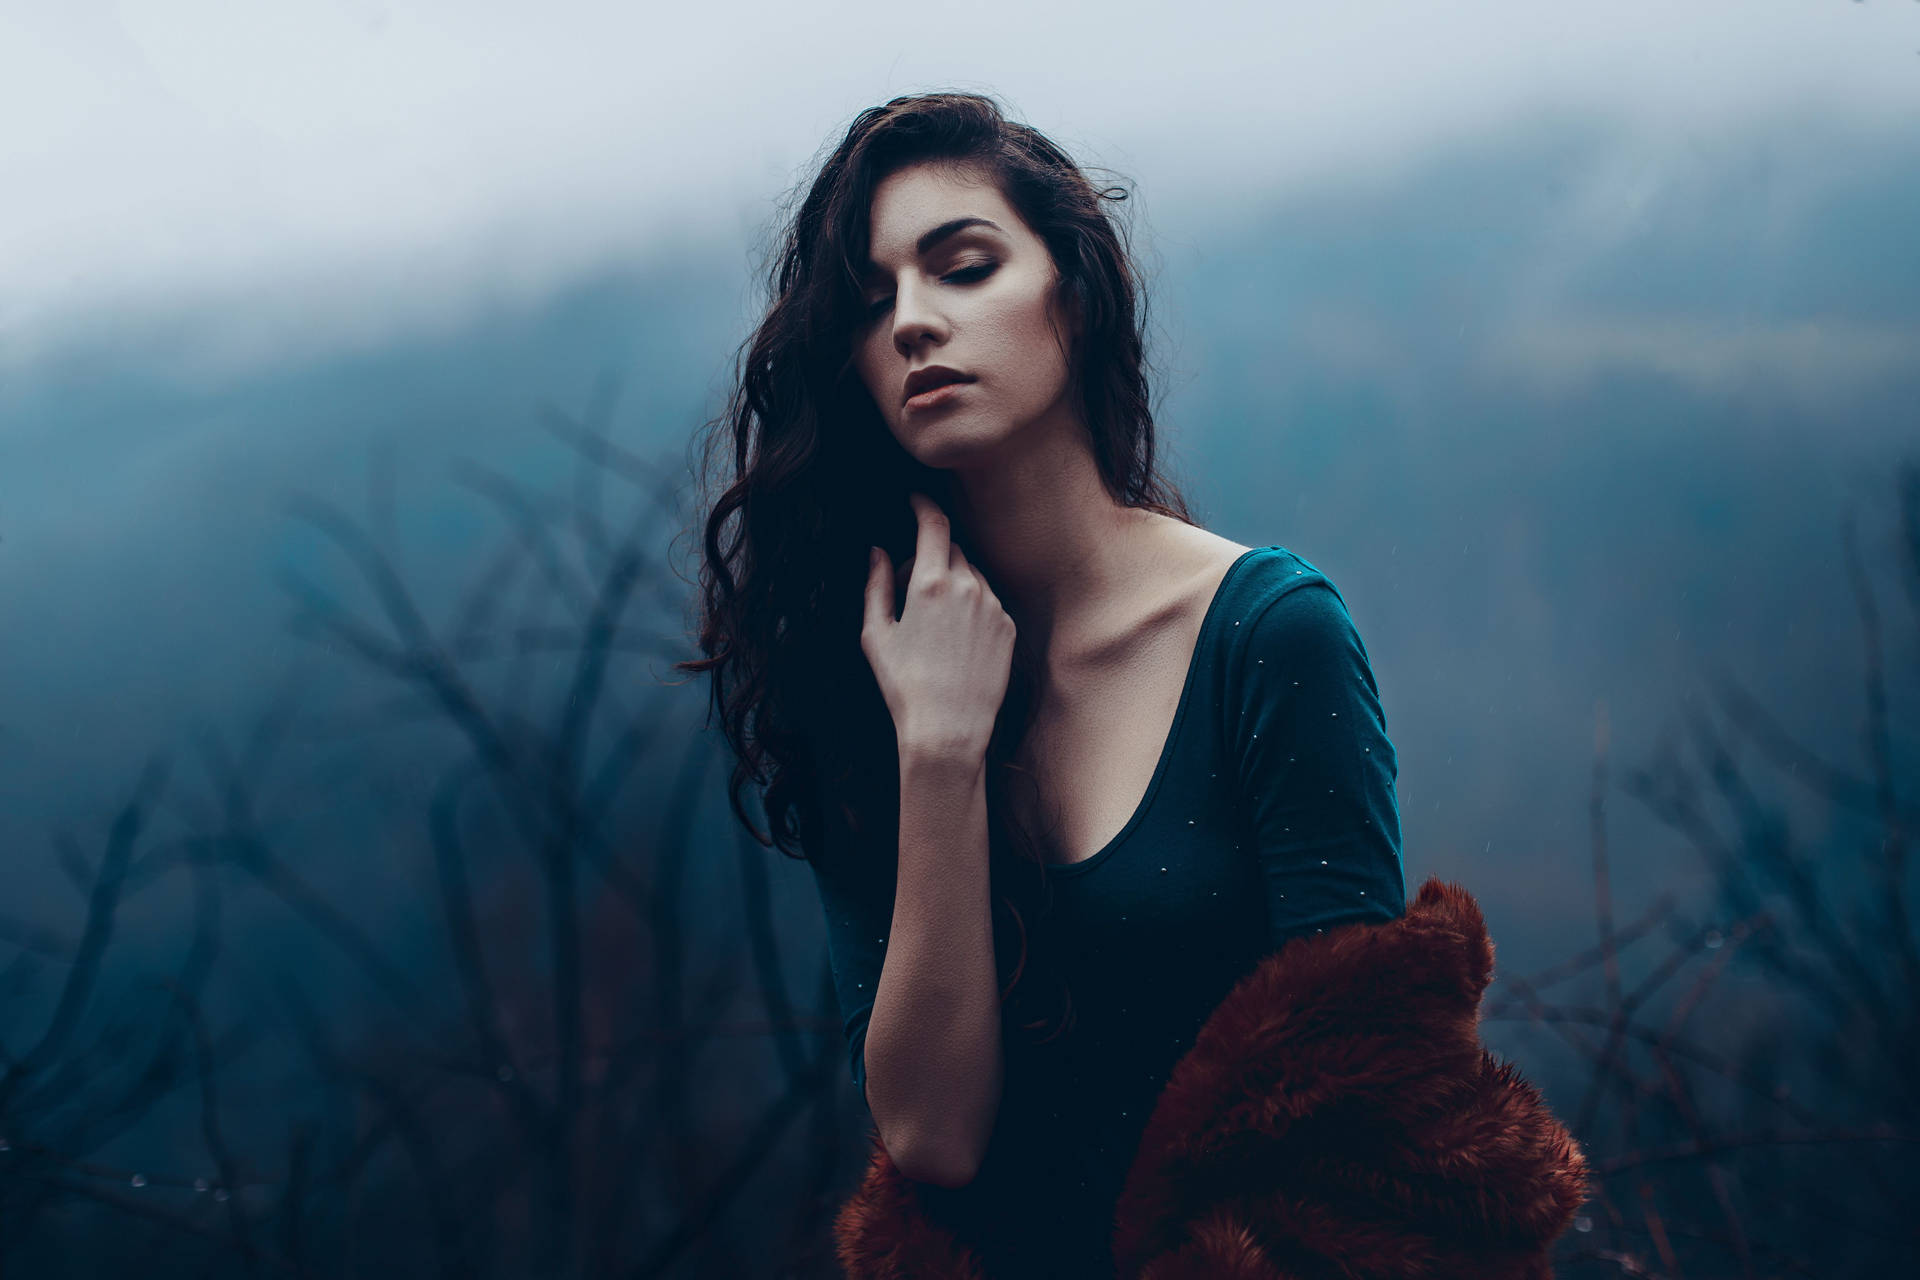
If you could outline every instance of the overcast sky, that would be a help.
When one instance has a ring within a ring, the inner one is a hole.
[[[1616,156],[1569,198],[1569,233],[1601,246],[1726,137],[1772,122],[1826,121],[1869,138],[1920,124],[1920,4],[1909,0],[1610,0],[1606,3],[1217,3],[727,4],[495,3],[488,0],[124,0],[0,1],[0,358],[17,372],[105,322],[185,325],[207,367],[295,358],[455,324],[475,305],[537,299],[612,262],[668,252],[677,244],[751,243],[779,197],[861,109],[901,93],[947,86],[991,91],[1082,159],[1135,179],[1153,229],[1187,228],[1250,206],[1245,197],[1387,180],[1437,147],[1542,119],[1593,119],[1622,130]],[[1861,159],[1856,147],[1830,156],[1836,180]]]

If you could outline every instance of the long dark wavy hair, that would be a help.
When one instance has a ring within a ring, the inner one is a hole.
[[[683,672],[712,672],[711,699],[735,758],[728,795],[735,816],[761,842],[803,859],[820,859],[827,804],[835,806],[856,837],[844,850],[851,874],[891,877],[899,815],[897,746],[893,722],[860,645],[869,544],[880,546],[899,564],[914,551],[917,529],[907,493],[918,489],[952,512],[952,473],[920,464],[893,437],[853,366],[855,334],[864,317],[858,266],[867,258],[872,193],[889,174],[922,161],[949,164],[989,179],[1048,249],[1058,274],[1062,314],[1079,316],[1067,364],[1102,482],[1117,503],[1194,523],[1178,490],[1156,471],[1145,356],[1145,304],[1126,231],[1106,207],[1128,198],[1122,187],[1096,187],[1060,148],[984,95],[943,92],[901,97],[860,113],[814,177],[778,240],[764,317],[738,354],[735,381],[725,413],[705,424],[699,471],[704,496],[724,449],[724,487],[704,510],[698,641],[706,657],[675,664]],[[1044,944],[1048,883],[1040,844],[1010,805],[1010,786],[1035,784],[1012,760],[1037,707],[1036,657],[1017,638],[1008,684],[986,758],[996,925],[1018,930],[1021,957],[1000,996],[1020,1029],[1044,1041],[1072,1027],[1071,998]],[[747,785],[760,786],[769,832],[759,834],[741,801]],[[977,564],[960,528],[952,536]]]

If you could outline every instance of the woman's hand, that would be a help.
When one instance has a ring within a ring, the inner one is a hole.
[[[895,569],[883,551],[872,551],[861,644],[893,718],[900,751],[930,753],[971,761],[983,759],[1008,684],[1016,627],[983,577],[951,539],[950,520],[932,500],[917,492],[910,494],[919,529],[900,617],[895,618]]]

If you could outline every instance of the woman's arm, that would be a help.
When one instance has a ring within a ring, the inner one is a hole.
[[[978,1169],[999,1109],[1004,1068],[991,910],[984,759],[916,751],[903,743],[900,755],[901,806],[897,885],[889,940],[867,1031],[866,1058],[869,1104],[889,1154],[906,1177],[950,1187],[965,1185]]]
[[[1004,1068],[988,891],[984,764],[908,751],[902,755],[899,842],[861,850],[830,797],[823,796],[825,848],[811,860],[828,927],[829,955],[849,1048],[852,1079],[859,1085],[890,1157],[903,1176],[953,1187],[972,1179],[997,1116]]]

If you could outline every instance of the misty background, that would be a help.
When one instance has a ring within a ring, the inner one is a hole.
[[[0,6],[0,712],[0,1031],[15,1054],[52,1015],[110,826],[156,753],[174,758],[164,816],[188,824],[222,809],[221,769],[277,705],[299,708],[256,815],[308,893],[345,911],[424,998],[455,983],[424,835],[446,730],[297,619],[315,589],[372,618],[379,598],[301,502],[326,504],[369,532],[432,618],[455,610],[503,528],[534,529],[589,492],[568,432],[587,424],[689,491],[690,440],[723,405],[734,354],[764,302],[761,268],[783,201],[864,107],[935,87],[990,92],[1085,164],[1130,187],[1133,241],[1146,270],[1161,450],[1202,523],[1239,543],[1290,547],[1339,585],[1369,651],[1398,760],[1407,886],[1454,878],[1480,898],[1505,971],[1536,971],[1595,941],[1591,796],[1598,741],[1612,763],[1605,817],[1614,915],[1627,920],[1669,892],[1694,922],[1717,909],[1710,870],[1672,825],[1617,789],[1619,776],[1677,749],[1727,679],[1826,763],[1870,774],[1868,650],[1844,529],[1875,592],[1894,776],[1913,777],[1920,668],[1896,474],[1920,446],[1920,4],[1779,0],[1660,5],[1055,5],[716,7],[309,2],[254,6],[181,2]],[[680,928],[717,955],[740,950],[741,865],[705,683],[669,669],[694,653],[687,582],[636,596],[637,642],[608,665],[605,734],[645,721],[659,734],[616,801],[628,848],[652,847],[668,800],[692,795]],[[248,1025],[286,973],[338,1028],[392,1018],[358,959],[252,871],[224,870],[216,970],[199,994],[209,1022]],[[139,1007],[195,935],[195,887],[163,876],[121,902],[90,1018]],[[1837,900],[1873,904],[1872,822],[1774,770],[1768,797],[1823,862]],[[111,1170],[194,1167],[203,1116],[184,1088],[87,1157]],[[231,1141],[264,1164],[283,1130],[236,1117],[291,1111],[293,1067],[264,1050],[226,1069]],[[824,935],[808,869],[757,849],[798,990],[818,971]],[[1580,1079],[1538,1028],[1507,1028],[1505,1042],[1570,1110]],[[538,919],[503,890],[488,926],[528,947],[503,984],[544,971]],[[692,579],[687,505],[643,523],[647,553]],[[646,503],[609,474],[590,493],[619,529]],[[645,947],[617,929],[588,949],[614,972]],[[693,1123],[716,1145],[734,1132],[724,1107]],[[581,911],[604,916],[605,883],[580,879]]]

